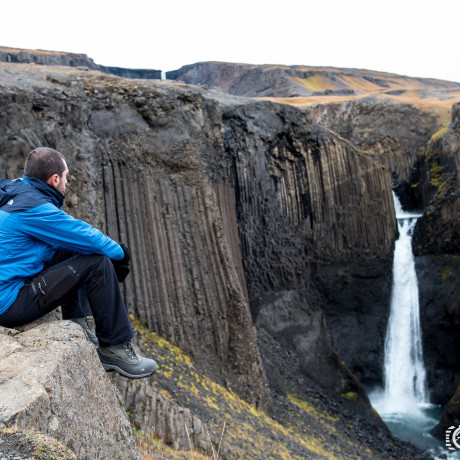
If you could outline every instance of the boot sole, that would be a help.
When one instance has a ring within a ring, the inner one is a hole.
[[[110,372],[115,371],[124,376],[132,379],[136,379],[143,378],[153,375],[156,371],[157,369],[153,370],[152,372],[148,372],[143,374],[131,374],[125,370],[114,364],[110,364],[102,363],[103,367],[105,371]]]

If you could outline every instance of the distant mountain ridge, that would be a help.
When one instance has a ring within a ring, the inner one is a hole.
[[[258,65],[243,63],[234,63],[209,61],[186,65],[176,70],[166,72],[166,79],[194,85],[203,85],[216,88],[231,95],[249,97],[285,99],[279,102],[284,102],[309,105],[314,102],[329,102],[332,98],[351,99],[368,95],[381,95],[391,97],[418,99],[435,98],[445,100],[453,98],[460,98],[460,83],[428,78],[420,78],[404,76],[391,73],[361,69],[299,65],[290,66],[271,64]],[[85,54],[56,51],[22,49],[0,46],[0,62],[23,63],[77,67],[84,67],[125,78],[142,79],[162,79],[162,71],[155,69],[134,69],[105,66],[97,64]],[[297,102],[296,98],[305,98]]]
[[[189,84],[202,85],[219,88],[223,91],[233,95],[251,97],[289,98],[296,97],[325,96],[347,96],[371,93],[380,93],[392,95],[399,95],[408,91],[417,91],[422,95],[434,92],[442,92],[447,94],[452,91],[460,91],[460,83],[439,80],[427,78],[417,78],[382,72],[359,69],[325,67],[241,64],[218,62],[202,62],[185,66],[177,70],[166,73],[167,79],[182,81]]]
[[[33,50],[4,47],[0,47],[0,62],[23,63],[33,63],[41,65],[52,65],[76,67],[86,67],[91,70],[97,70],[106,73],[115,75],[126,78],[157,79],[161,79],[161,70],[141,69],[132,69],[99,65],[95,63],[93,59],[89,58],[86,54],[72,53],[55,51]]]

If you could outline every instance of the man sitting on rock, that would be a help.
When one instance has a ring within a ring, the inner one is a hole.
[[[105,370],[110,371],[114,370],[129,378],[142,378],[153,374],[157,368],[155,361],[137,355],[131,345],[133,333],[119,285],[126,277],[129,271],[130,252],[125,245],[119,244],[87,223],[73,218],[61,210],[64,200],[68,169],[63,155],[53,149],[41,147],[32,151],[26,160],[23,177],[12,181],[0,179],[0,326],[15,327],[35,320],[61,305],[63,318],[72,320],[81,325],[97,348],[100,359]],[[87,324],[86,317],[92,315],[95,320],[97,339]]]

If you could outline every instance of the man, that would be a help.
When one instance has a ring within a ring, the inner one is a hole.
[[[68,169],[63,155],[53,149],[41,147],[34,150],[28,155],[22,178],[11,181],[0,179],[0,326],[14,327],[33,321],[61,305],[64,319],[70,319],[80,324],[95,344],[104,369],[108,371],[114,370],[129,378],[139,378],[151,375],[158,369],[155,361],[137,355],[131,345],[133,333],[118,282],[123,280],[129,272],[130,253],[126,246],[120,245],[87,223],[73,218],[61,210],[64,200]],[[97,339],[88,327],[86,317],[92,315],[95,319]]]

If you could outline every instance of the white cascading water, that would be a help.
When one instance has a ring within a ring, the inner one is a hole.
[[[440,417],[439,408],[429,403],[429,397],[426,387],[426,373],[424,368],[419,310],[419,295],[414,256],[412,252],[412,232],[420,215],[403,211],[399,199],[393,194],[400,238],[395,243],[393,267],[393,279],[390,314],[385,341],[384,358],[384,371],[385,385],[383,390],[376,390],[369,395],[372,404],[394,435],[414,444],[419,448],[426,449],[433,455],[440,455],[444,458],[460,460],[457,454],[451,455],[441,443],[427,433],[438,423]]]
[[[387,416],[421,415],[421,409],[429,404],[423,358],[421,331],[419,315],[419,296],[414,257],[412,251],[412,233],[418,218],[418,214],[404,212],[397,196],[393,193],[397,221],[399,232],[399,238],[395,243],[393,266],[393,278],[390,313],[385,340],[384,359],[384,374],[385,384],[383,392],[375,392],[371,397],[373,405],[383,418]]]
[[[429,403],[426,387],[426,379],[423,358],[422,343],[419,310],[418,285],[412,248],[412,233],[419,215],[404,212],[398,198],[394,195],[395,206],[399,232],[399,238],[396,242],[393,265],[393,282],[390,314],[385,343],[385,359],[384,363],[385,385],[383,396],[383,408],[386,413],[410,412],[417,412],[421,406]]]

